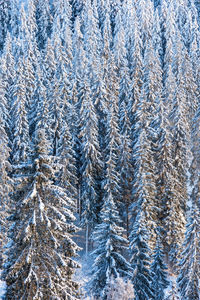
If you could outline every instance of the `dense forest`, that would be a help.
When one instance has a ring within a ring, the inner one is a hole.
[[[119,300],[200,300],[200,39],[199,22],[200,2],[191,0],[28,0],[0,0],[0,216],[0,252],[2,275],[7,287],[4,299],[39,300],[67,300],[86,299]],[[85,258],[92,257],[92,266],[85,294],[75,274],[81,266],[78,256],[84,252]]]

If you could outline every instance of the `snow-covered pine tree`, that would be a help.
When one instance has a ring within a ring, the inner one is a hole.
[[[75,22],[74,25],[74,30],[72,39],[73,59],[73,68],[75,80],[80,80],[84,75],[85,66],[86,62],[86,57],[84,47],[83,35],[81,31],[81,21],[79,17],[77,17]]]
[[[159,229],[157,229],[156,247],[155,247],[153,255],[153,261],[151,265],[152,277],[154,295],[153,299],[159,300],[163,300],[164,298],[165,292],[164,290],[168,287],[169,283],[167,279],[167,268],[164,261],[165,260],[162,243],[161,238],[161,233]]]
[[[150,0],[140,0],[137,2],[135,2],[135,5],[138,18],[139,22],[140,34],[142,42],[142,53],[144,54],[145,49],[147,48],[149,39],[151,39],[152,34],[153,30],[154,11],[154,7],[152,1]]]
[[[126,31],[126,36],[127,42],[126,40],[128,51],[128,57],[130,73],[130,81],[131,79],[130,88],[128,106],[128,113],[130,121],[131,127],[131,139],[134,145],[135,136],[134,133],[134,129],[136,124],[136,120],[135,117],[137,105],[139,101],[142,87],[143,85],[143,73],[144,65],[143,67],[142,46],[142,41],[140,37],[139,30],[138,19],[136,13],[136,12],[133,7],[133,16],[131,15],[129,22],[134,24],[133,29],[133,31],[127,32],[127,28]]]
[[[11,158],[12,164],[17,165],[23,162],[27,161],[30,154],[30,145],[29,130],[29,126],[27,118],[27,105],[26,101],[25,82],[24,74],[23,69],[25,66],[25,62],[20,58],[18,62],[14,84],[12,93],[13,95],[13,102],[11,110],[12,134]]]
[[[8,225],[7,220],[8,212],[11,207],[10,202],[11,204],[11,199],[10,199],[12,188],[12,182],[10,177],[9,174],[11,171],[11,166],[9,162],[9,154],[10,150],[8,146],[8,138],[5,129],[4,130],[5,124],[4,119],[2,114],[2,110],[0,109],[1,113],[0,114],[0,218],[1,216],[0,225],[0,261],[2,264],[3,252],[3,248],[8,240],[7,239]]]
[[[0,49],[2,52],[6,37],[7,33],[10,28],[10,13],[11,5],[10,0],[4,1],[5,0],[1,0],[0,3],[0,25],[1,23],[0,32]]]
[[[50,9],[49,0],[38,0],[36,4],[36,13],[37,33],[37,40],[39,49],[42,50],[46,47],[47,41],[51,34],[52,26],[52,17],[50,11]]]
[[[114,35],[115,29],[116,24],[117,26],[116,20],[116,16],[121,9],[121,0],[109,0],[110,4],[110,13],[111,27],[113,35]]]
[[[186,169],[187,160],[185,156],[187,147],[186,140],[186,128],[187,122],[185,118],[186,113],[184,80],[183,76],[181,74],[182,67],[181,66],[180,45],[182,45],[180,38],[180,34],[176,23],[174,7],[174,3],[170,2],[166,12],[165,18],[162,25],[164,29],[163,35],[165,48],[164,55],[164,74],[163,78],[164,86],[163,96],[162,121],[162,126],[164,131],[160,168],[164,171],[160,172],[163,178],[160,184],[163,188],[159,189],[161,192],[163,201],[161,214],[164,233],[163,242],[169,265],[172,269],[172,271],[175,271],[175,267],[184,237],[185,225],[185,206],[187,197],[186,182],[186,177],[187,167]],[[177,163],[181,164],[182,169],[181,171],[177,165]],[[180,132],[179,138],[185,141],[179,141],[177,136]],[[179,69],[179,78],[177,79],[178,67]],[[175,113],[180,114],[175,117]],[[184,158],[184,162],[181,162],[182,158]],[[176,146],[178,150],[174,150]],[[178,177],[182,176],[182,180]],[[184,152],[180,154],[182,150]],[[177,161],[175,164],[175,158]]]
[[[19,18],[19,12],[18,14],[19,8],[19,2],[17,0],[13,0],[9,3],[11,4],[10,21],[10,31],[12,35],[12,39],[14,40],[18,37],[19,29],[19,23],[20,25]]]
[[[143,209],[144,208],[141,201],[138,208],[139,209],[132,231],[129,238],[130,240],[131,266],[133,269],[132,276],[132,280],[135,292],[135,298],[139,300],[146,300],[153,299],[154,293],[152,281],[152,273],[150,269],[151,255],[151,251],[148,245],[148,231],[146,228],[145,222],[146,217],[144,216]]]
[[[179,275],[177,280],[180,291],[181,296],[186,300],[200,300],[200,236],[199,238],[200,232],[200,217],[199,208],[197,204],[198,200],[199,191],[199,187],[195,186],[193,190],[192,197],[192,203],[193,201],[192,207],[189,213],[189,219],[186,227],[186,231],[185,240],[183,246],[183,250],[181,255],[181,259],[179,265]]]
[[[185,299],[189,300],[194,299],[200,299],[200,240],[199,236],[200,230],[200,214],[199,210],[200,204],[199,200],[200,198],[200,185],[199,187],[200,179],[199,169],[200,165],[200,157],[199,153],[200,139],[199,127],[200,117],[200,104],[193,119],[192,134],[191,132],[192,140],[192,151],[193,157],[190,168],[190,172],[191,176],[190,179],[192,188],[192,192],[190,196],[191,207],[188,213],[188,220],[186,228],[185,239],[183,245],[183,249],[181,255],[181,259],[179,263],[179,269],[178,284],[180,291],[181,296]]]
[[[78,299],[78,284],[72,278],[75,269],[79,266],[72,258],[77,255],[78,247],[72,239],[72,235],[77,229],[73,224],[75,219],[72,212],[74,205],[72,199],[68,198],[63,188],[54,184],[56,169],[51,156],[47,153],[49,147],[45,132],[44,125],[40,122],[38,122],[34,136],[34,155],[31,164],[24,166],[24,173],[20,175],[21,181],[15,194],[16,202],[16,210],[12,218],[14,222],[13,227],[10,232],[10,236],[12,244],[7,253],[8,257],[8,261],[5,265],[4,276],[7,283],[7,290],[6,299],[13,299],[13,297],[20,299]],[[27,176],[29,180],[24,180]]]
[[[133,158],[136,174],[133,179],[133,187],[132,191],[134,202],[131,210],[132,218],[134,218],[136,212],[134,211],[142,197],[144,208],[144,212],[146,219],[146,225],[150,235],[149,239],[151,248],[154,248],[155,242],[155,229],[157,225],[158,215],[158,204],[156,186],[158,176],[156,168],[155,155],[155,150],[153,146],[154,139],[157,134],[154,122],[158,112],[157,110],[158,103],[156,103],[160,89],[159,88],[159,83],[156,79],[157,75],[153,73],[152,67],[155,61],[152,51],[153,51],[151,41],[145,52],[144,66],[145,82],[143,86],[140,98],[136,105],[134,120],[135,124],[133,132],[134,139],[133,146]],[[156,82],[154,86],[154,81]]]
[[[200,87],[199,85],[200,69],[198,62],[200,54],[199,47],[199,42],[200,32],[198,26],[198,21],[197,23],[198,16],[196,16],[196,9],[194,14],[193,15],[193,10],[191,7],[191,18],[193,18],[194,19],[193,24],[191,31],[191,38],[192,42],[191,42],[189,54],[193,69],[193,76],[195,80],[195,82],[197,86],[197,91],[199,94]]]
[[[115,27],[115,34],[114,39],[113,50],[116,67],[116,72],[119,84],[119,126],[121,137],[120,153],[119,157],[118,168],[120,179],[120,187],[122,195],[122,206],[120,209],[120,214],[123,213],[123,219],[126,224],[127,235],[128,237],[129,226],[128,215],[129,205],[131,201],[131,191],[132,187],[131,184],[133,172],[132,167],[131,146],[131,142],[130,138],[131,130],[130,121],[128,115],[128,105],[130,98],[130,74],[128,66],[127,53],[125,39],[125,31],[123,27],[121,11],[119,9],[116,16]]]
[[[18,42],[15,53],[15,56],[19,58],[22,57],[23,61],[24,82],[25,88],[26,101],[26,105],[28,109],[28,119],[29,117],[29,111],[33,98],[35,90],[35,83],[36,71],[40,56],[37,46],[36,35],[35,7],[31,0],[28,7],[28,12],[26,12],[24,7],[22,4],[20,11],[21,18],[21,22],[19,28],[19,35],[17,41]],[[30,9],[34,9],[32,10],[30,14]]]
[[[90,71],[90,83],[91,87],[93,85],[93,81],[95,81],[97,74],[101,68],[100,55],[102,44],[102,40],[97,17],[97,12],[94,6],[95,2],[92,7],[91,0],[87,0],[85,4],[84,9],[82,13],[83,14],[83,18],[84,44],[85,54],[88,60],[88,67]]]
[[[43,80],[42,73],[39,65],[38,64],[36,70],[35,74],[34,85],[35,87],[33,96],[30,100],[29,115],[29,134],[31,138],[34,136],[35,130],[37,123],[41,120],[43,120],[46,125],[49,120],[49,116],[47,99],[46,94],[46,89],[44,85]]]
[[[2,58],[0,62],[0,64],[2,68],[0,74],[0,97],[1,101],[0,103],[0,107],[2,122],[4,122],[4,125],[7,135],[10,131],[10,126],[9,113],[9,109],[8,102],[6,97],[7,87],[7,81],[6,83],[7,76],[5,66],[5,60]]]
[[[128,241],[123,237],[123,229],[120,225],[120,220],[114,200],[112,195],[111,186],[112,183],[110,179],[107,179],[107,183],[104,188],[104,203],[102,208],[100,217],[102,222],[97,226],[93,234],[93,238],[96,245],[96,248],[93,254],[95,258],[92,269],[92,278],[90,282],[90,288],[91,294],[98,298],[103,299],[109,299],[107,294],[110,282],[113,276],[115,278],[120,277],[125,278],[130,278],[131,274],[131,269],[130,265],[126,260],[123,254],[128,245]]]
[[[99,123],[98,125],[100,134],[99,137],[99,142],[101,151],[103,152],[105,147],[106,123],[106,119],[108,108],[109,101],[110,97],[110,87],[109,85],[111,81],[109,76],[113,76],[112,71],[110,71],[110,63],[109,59],[111,52],[111,46],[110,44],[111,40],[111,36],[110,19],[106,9],[105,13],[105,17],[104,21],[102,25],[102,47],[100,52],[100,56],[99,60],[100,64],[99,68],[96,69],[94,73],[94,77],[93,80],[95,85],[91,84],[92,94],[93,100],[98,113]],[[106,5],[109,6],[109,4]],[[114,60],[113,63],[114,65]]]
[[[1,70],[2,82],[3,86],[2,88],[2,92],[4,95],[4,91],[3,90],[5,86],[5,93],[7,109],[8,113],[8,117],[7,122],[5,119],[5,114],[2,115],[4,115],[4,119],[6,121],[5,125],[6,125],[6,131],[8,135],[9,140],[9,144],[11,147],[11,125],[12,127],[11,121],[10,114],[9,114],[13,104],[13,89],[16,71],[14,65],[14,57],[12,51],[12,42],[10,33],[8,33],[6,39],[5,45],[4,46],[4,50],[1,61]],[[6,106],[5,107],[4,105],[4,110],[6,107]]]
[[[177,31],[176,36],[176,43],[174,55],[174,59],[172,65],[172,70],[175,74],[176,82],[177,82],[175,94],[172,104],[170,119],[172,131],[172,153],[173,165],[177,172],[177,178],[176,178],[179,183],[179,197],[179,204],[184,214],[186,209],[187,191],[187,181],[188,159],[188,152],[190,136],[189,133],[189,119],[187,118],[187,114],[188,108],[186,95],[184,75],[184,67],[185,61],[183,61],[183,56],[185,51],[184,46],[181,40],[180,34]]]
[[[70,133],[69,127],[66,122],[65,124],[64,122],[62,129],[61,134],[59,141],[58,148],[58,152],[59,162],[61,166],[61,170],[60,175],[58,180],[59,184],[65,191],[68,197],[73,200],[74,204],[78,202],[78,197],[77,184],[78,184],[77,173],[75,156],[75,152],[73,148],[74,144],[73,139]]]
[[[88,246],[89,230],[93,229],[98,222],[98,218],[101,206],[100,191],[99,193],[102,168],[102,157],[100,152],[98,136],[98,121],[94,105],[92,101],[91,94],[88,84],[87,78],[86,76],[84,80],[81,98],[78,99],[81,101],[80,114],[80,119],[79,128],[80,132],[79,136],[80,142],[80,151],[81,155],[80,160],[80,175],[81,177],[80,194],[82,206],[82,222],[86,230],[86,255],[88,251]]]
[[[120,179],[119,183],[120,185],[121,197],[122,199],[121,204],[120,213],[122,216],[122,220],[124,220],[124,227],[126,227],[126,233],[128,238],[129,232],[129,221],[130,217],[129,212],[130,205],[132,202],[132,181],[134,170],[133,171],[132,158],[132,152],[130,134],[130,121],[128,117],[127,108],[125,102],[123,102],[120,107],[121,117],[120,115],[121,131],[121,135],[120,152],[118,166],[118,170]]]

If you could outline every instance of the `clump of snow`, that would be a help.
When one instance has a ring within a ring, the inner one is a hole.
[[[6,290],[6,283],[5,282],[0,280],[0,299],[3,300],[4,298],[4,297]]]

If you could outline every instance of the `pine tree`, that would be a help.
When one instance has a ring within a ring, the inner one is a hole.
[[[199,268],[200,264],[200,252],[199,233],[200,231],[199,226],[200,222],[199,205],[200,207],[199,198],[200,190],[199,186],[200,178],[199,173],[200,157],[199,153],[200,137],[199,131],[200,109],[199,105],[195,115],[193,119],[193,123],[191,135],[192,139],[192,151],[193,157],[190,168],[190,183],[192,187],[192,192],[190,196],[191,207],[188,213],[188,219],[186,228],[185,239],[183,245],[183,249],[181,255],[181,259],[179,263],[179,268],[178,285],[180,289],[181,296],[185,299],[200,299],[200,285],[200,280],[199,276],[200,272]]]
[[[24,72],[23,71],[24,66],[24,62],[21,58],[18,63],[18,68],[17,70],[13,88],[13,103],[11,112],[12,124],[12,137],[11,158],[12,164],[18,165],[20,163],[27,161],[30,153],[30,145],[29,130],[29,126],[27,118],[27,110],[25,88]]]
[[[2,69],[1,67],[2,84],[3,84],[2,88],[2,92],[6,98],[6,102],[4,108],[4,113],[7,105],[8,118],[6,121],[5,117],[6,118],[5,114],[3,114],[4,119],[6,123],[5,122],[6,127],[6,131],[8,135],[9,141],[9,146],[11,146],[11,126],[12,128],[10,112],[13,104],[13,91],[14,83],[16,72],[14,65],[14,58],[12,50],[12,42],[10,33],[8,33],[4,47],[4,52],[2,56],[1,65]],[[5,95],[4,92],[4,87],[5,89]]]
[[[135,292],[135,298],[139,300],[146,300],[153,299],[152,276],[152,273],[150,269],[151,251],[148,245],[148,232],[145,227],[145,217],[142,211],[142,208],[140,208],[140,213],[139,211],[131,233],[129,239],[130,239],[131,265],[132,269],[133,267],[132,280]]]
[[[0,3],[0,22],[1,26],[0,31],[0,50],[2,51],[6,38],[6,36],[10,26],[10,14],[11,4],[9,0],[8,1],[4,1],[2,0]]]
[[[67,123],[64,123],[62,128],[61,135],[58,146],[58,155],[60,158],[59,162],[61,166],[61,170],[59,178],[59,184],[65,191],[68,197],[73,200],[74,203],[77,203],[78,199],[76,198],[78,197],[77,184],[78,184],[77,173],[75,156],[75,152],[73,148],[73,139],[70,133],[69,127],[68,127]]]
[[[168,280],[167,279],[167,271],[166,273],[167,268],[164,262],[164,253],[162,248],[162,244],[160,234],[160,233],[157,229],[157,240],[155,250],[154,248],[153,261],[151,267],[151,268],[153,279],[152,278],[154,293],[154,299],[159,300],[165,299],[164,298],[164,291],[167,287],[169,284]]]
[[[93,229],[98,222],[98,217],[101,205],[99,192],[101,176],[102,164],[102,160],[99,146],[98,135],[98,121],[95,109],[91,98],[91,94],[87,82],[87,78],[85,78],[84,85],[82,90],[82,94],[80,99],[81,103],[80,114],[80,125],[79,123],[80,133],[79,137],[80,139],[80,153],[81,151],[80,164],[81,164],[80,171],[81,181],[80,192],[82,207],[82,222],[86,230],[86,254],[88,251],[88,239],[89,229]]]
[[[14,41],[18,36],[19,32],[19,23],[20,25],[19,18],[19,14],[18,12],[19,8],[19,4],[17,0],[14,0],[10,2],[11,6],[10,21],[10,31],[12,35]]]
[[[9,175],[9,172],[10,174],[12,169],[9,160],[9,156],[10,150],[8,146],[8,138],[6,132],[4,128],[5,127],[5,123],[3,120],[2,112],[1,111],[0,120],[0,175],[0,214],[1,218],[0,225],[0,245],[1,249],[0,254],[0,260],[2,263],[3,253],[3,248],[8,240],[7,239],[8,225],[7,220],[8,212],[11,207],[10,203],[11,203],[12,181]]]
[[[153,23],[154,9],[152,1],[150,0],[144,1],[146,0],[139,0],[137,4],[135,3],[137,14],[139,22],[139,26],[141,34],[142,44],[142,50],[143,55],[145,50],[146,50],[148,43],[148,42],[151,38],[153,30]]]
[[[119,157],[118,168],[120,180],[119,182],[122,199],[122,206],[120,209],[120,213],[123,214],[122,219],[125,220],[127,238],[129,234],[129,223],[130,215],[129,213],[130,205],[132,201],[132,181],[134,170],[133,172],[132,157],[132,153],[130,135],[130,124],[128,116],[127,109],[125,102],[123,102],[120,108],[121,116],[120,120],[121,126],[121,134],[120,153]]]
[[[179,269],[178,283],[180,290],[181,296],[185,299],[189,300],[196,299],[200,299],[200,244],[199,239],[200,227],[199,229],[200,219],[199,208],[196,203],[198,200],[197,195],[199,188],[197,187],[193,191],[193,205],[190,212],[190,216],[186,227],[186,231],[185,240],[183,246],[183,250],[181,255],[181,259],[179,264],[180,270]]]
[[[187,122],[185,118],[186,111],[185,100],[185,92],[183,80],[181,73],[181,62],[176,60],[181,60],[181,56],[177,57],[177,52],[182,51],[175,48],[180,47],[181,43],[180,37],[176,23],[174,8],[173,3],[170,3],[166,17],[166,29],[165,33],[166,47],[164,58],[164,68],[165,72],[164,77],[164,83],[165,87],[164,94],[163,125],[165,133],[165,142],[168,146],[168,150],[165,146],[165,154],[164,154],[167,173],[166,171],[164,171],[165,177],[164,183],[165,195],[163,205],[163,227],[165,229],[166,238],[163,239],[167,257],[169,254],[170,262],[169,260],[170,266],[175,272],[175,266],[177,262],[184,236],[185,226],[185,206],[187,197],[186,182],[187,159],[185,156],[187,152],[186,135],[186,128]],[[178,164],[182,168],[184,169],[180,170]],[[177,79],[177,74],[179,74],[179,78]],[[182,138],[182,142],[178,140]],[[184,163],[182,160],[184,157]]]
[[[34,84],[35,87],[33,96],[30,100],[29,113],[28,118],[29,116],[29,134],[31,138],[34,136],[36,126],[39,121],[43,119],[45,125],[49,119],[49,115],[46,91],[42,78],[42,73],[40,68],[38,64],[35,75]]]
[[[5,74],[6,70],[5,69],[5,61],[3,58],[0,62],[2,69],[0,75],[0,96],[1,100],[0,107],[2,122],[3,120],[5,128],[7,135],[9,132],[10,125],[9,114],[9,107],[6,95],[7,91],[6,76],[8,74]]]
[[[43,50],[46,46],[47,40],[49,36],[50,38],[52,26],[52,17],[50,11],[49,1],[48,0],[44,0],[44,1],[39,0],[37,1],[36,10],[36,14],[37,32],[37,36],[38,46],[40,50]]]
[[[24,172],[21,176],[21,182],[15,194],[16,201],[16,211],[12,218],[15,222],[10,234],[12,245],[7,253],[9,260],[5,266],[4,276],[8,285],[6,299],[13,299],[13,297],[29,299],[47,299],[51,298],[60,299],[78,299],[78,284],[71,279],[75,269],[78,265],[73,259],[77,252],[78,248],[71,238],[73,234],[77,229],[73,224],[75,219],[72,212],[73,208],[73,201],[68,197],[62,188],[54,184],[55,169],[52,158],[48,154],[48,143],[43,125],[37,124],[34,142],[34,155],[31,164],[24,166]],[[28,180],[23,180],[28,177]]]
[[[112,277],[117,278],[117,277],[130,278],[131,274],[131,268],[129,264],[123,255],[123,251],[127,248],[128,242],[123,236],[123,228],[119,226],[120,220],[115,203],[114,203],[112,194],[109,181],[105,188],[104,203],[103,207],[101,211],[101,222],[96,228],[93,235],[94,237],[94,241],[98,243],[96,249],[93,253],[95,259],[92,270],[92,278],[90,284],[90,289],[93,295],[102,299],[108,299],[107,294],[110,282]]]
[[[156,74],[152,73],[152,66],[155,62],[152,51],[152,45],[149,41],[149,46],[145,53],[145,60],[144,75],[145,82],[143,86],[140,98],[136,105],[136,110],[134,118],[135,125],[133,128],[134,143],[133,141],[133,159],[136,174],[133,179],[133,184],[132,195],[135,201],[134,202],[131,211],[133,220],[136,213],[134,210],[143,198],[145,208],[144,212],[146,219],[146,225],[150,233],[150,246],[154,248],[155,242],[155,229],[157,225],[158,215],[158,203],[156,185],[157,175],[155,159],[155,150],[153,147],[154,140],[157,135],[157,129],[154,123],[157,116],[157,104],[156,102],[159,91],[159,82],[157,82]]]

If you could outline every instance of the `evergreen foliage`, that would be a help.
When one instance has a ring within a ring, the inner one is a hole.
[[[48,154],[48,142],[45,134],[45,130],[38,124],[35,135],[33,160],[30,165],[19,165],[18,168],[24,168],[25,172],[20,176],[20,185],[15,193],[16,203],[16,210],[13,216],[14,225],[14,230],[10,235],[12,246],[7,252],[8,258],[4,274],[7,285],[7,299],[12,299],[14,294],[16,298],[37,299],[49,299],[49,297],[59,299],[78,299],[78,284],[72,280],[73,269],[79,266],[73,259],[76,254],[78,247],[70,237],[77,229],[73,224],[74,218],[72,211],[74,205],[72,199],[68,198],[62,187],[55,185],[53,181],[55,171],[52,159]],[[28,180],[23,180],[28,177]]]
[[[83,243],[83,251],[93,251],[95,259],[90,284],[91,297],[106,299],[114,297],[128,298],[123,293],[125,286],[135,293],[135,299],[199,299],[199,262],[200,132],[199,128],[200,120],[199,95],[200,89],[200,35],[199,26],[200,6],[198,0],[68,0],[6,0],[0,2],[0,187],[1,243],[6,244],[5,256],[1,251],[4,268],[3,272],[7,285],[6,299],[76,299],[80,297],[74,273],[78,264],[73,258],[79,249],[74,240]],[[167,284],[164,261],[169,272],[171,291],[165,292]],[[81,231],[76,235],[74,211],[79,218]],[[122,294],[116,287],[117,281],[122,287]],[[130,245],[131,267],[127,252]],[[134,286],[129,285],[128,277]],[[124,238],[126,233],[129,241]],[[81,238],[86,233],[86,239]]]
[[[131,265],[133,269],[132,278],[133,285],[135,290],[135,295],[136,299],[141,300],[153,299],[154,293],[152,281],[153,280],[152,275],[153,275],[150,269],[151,251],[148,245],[148,232],[144,226],[145,220],[142,210],[137,216],[133,229],[130,235],[130,241],[131,261]]]
[[[167,271],[166,273],[167,268],[164,262],[164,252],[163,252],[161,240],[159,231],[157,231],[157,240],[155,250],[154,248],[153,261],[151,266],[151,270],[153,275],[153,279],[154,299],[160,300],[164,299],[164,290],[168,287],[169,283],[169,282],[167,279]]]

